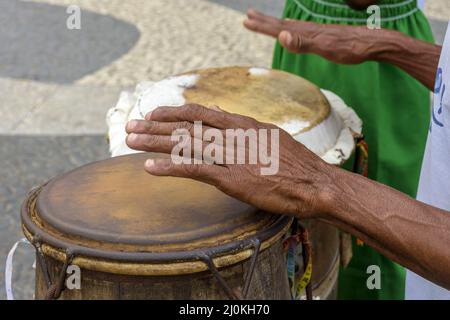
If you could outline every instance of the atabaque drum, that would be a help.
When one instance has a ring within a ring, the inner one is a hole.
[[[322,90],[303,78],[281,71],[252,67],[227,67],[192,71],[156,82],[144,82],[139,84],[134,92],[123,92],[116,106],[109,111],[107,117],[111,156],[115,156],[137,152],[127,147],[125,141],[125,123],[132,119],[142,119],[146,113],[160,106],[176,106],[188,103],[196,103],[211,107],[217,106],[226,111],[247,115],[263,122],[274,123],[285,130],[328,163],[339,166],[349,159],[355,148],[355,137],[361,133],[362,122],[351,108],[346,105],[338,96],[328,90]],[[310,281],[313,297],[317,299],[328,299],[336,297],[341,245],[339,231],[332,226],[315,220],[301,222],[308,228],[312,251],[312,277]],[[306,269],[301,258],[300,248],[297,252],[295,279],[302,280],[302,274]],[[296,280],[291,278],[290,288],[294,295]]]
[[[226,195],[209,185],[187,179],[151,176],[142,169],[148,153],[118,157],[86,165],[56,178],[32,192],[24,203],[22,211],[23,233],[37,249],[36,278],[36,299],[60,298],[65,299],[216,299],[237,298],[260,299],[290,299],[290,294],[282,245],[283,238],[291,223],[291,218],[263,212]],[[81,279],[79,287],[70,289],[66,285],[69,266],[78,266]]]
[[[23,204],[22,219],[24,233],[37,249],[36,278],[36,298],[89,299],[283,299],[298,298],[302,283],[307,283],[315,298],[326,299],[335,297],[339,259],[339,234],[334,227],[316,221],[302,222],[309,229],[312,255],[303,263],[296,258],[297,269],[293,271],[290,247],[286,248],[287,234],[292,224],[292,218],[273,213],[263,212],[224,194],[211,186],[188,179],[150,176],[143,169],[143,163],[149,157],[162,157],[154,154],[133,154],[125,145],[125,123],[131,119],[142,119],[146,113],[161,105],[181,105],[185,103],[197,103],[251,116],[261,121],[275,123],[329,163],[340,165],[349,158],[355,146],[353,135],[361,131],[361,122],[352,110],[331,92],[321,90],[302,78],[283,72],[260,68],[230,67],[194,71],[153,83],[140,83],[134,93],[122,93],[117,106],[108,111],[109,136],[112,159],[92,163],[55,178],[32,192]],[[69,286],[66,281],[73,280],[79,268],[79,286]]]

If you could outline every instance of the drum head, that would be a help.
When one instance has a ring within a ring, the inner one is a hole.
[[[198,75],[195,85],[186,88],[183,93],[187,103],[196,103],[210,107],[216,105],[229,112],[250,116],[262,122],[277,124],[291,134],[295,135],[309,130],[324,120],[330,114],[330,106],[327,100],[318,87],[303,78],[281,71],[258,68],[236,67],[216,68],[193,71],[187,74]]]
[[[64,250],[78,251],[83,255],[126,261],[157,262],[166,261],[196,260],[204,252],[220,255],[247,248],[253,237],[265,241],[273,237],[281,237],[290,222],[289,218],[262,212],[251,206],[226,195],[212,186],[188,179],[168,177],[155,177],[145,172],[143,166],[145,161],[152,154],[134,154],[110,159],[86,165],[53,179],[27,201],[22,214],[24,224],[25,234],[29,236],[38,234],[42,241]]]
[[[262,122],[275,124],[287,132],[313,152],[330,164],[341,165],[349,158],[354,148],[354,133],[359,134],[361,130],[361,120],[338,96],[328,91],[322,90],[305,79],[283,71],[251,67],[223,67],[197,70],[165,79],[151,84],[145,83],[138,85],[133,95],[128,95],[137,98],[133,106],[126,104],[134,98],[120,100],[117,106],[108,113],[110,128],[109,132],[111,151],[113,156],[135,152],[127,147],[125,142],[126,134],[124,128],[127,121],[133,119],[141,119],[149,112],[160,106],[179,106],[184,104],[195,103],[210,107],[217,106],[226,111],[249,116]]]

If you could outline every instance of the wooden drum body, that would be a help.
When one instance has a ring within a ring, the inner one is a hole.
[[[82,277],[81,290],[67,290],[63,291],[60,299],[78,300],[95,299],[130,300],[191,299],[214,299],[221,300],[230,298],[212,273],[208,271],[187,275],[157,276],[138,276],[122,275],[81,269]],[[290,294],[283,251],[279,241],[271,247],[260,253],[246,299],[256,299],[285,300],[290,299]],[[220,273],[224,280],[230,288],[242,288],[245,275],[250,269],[250,260],[243,263],[221,269]],[[47,292],[47,287],[41,267],[37,265],[36,276],[36,290],[35,294],[37,299],[44,299]],[[56,282],[64,264],[48,256],[48,267],[52,280]]]
[[[27,238],[38,248],[37,261],[36,299],[58,297],[67,266],[72,265],[79,266],[81,273],[81,289],[62,290],[61,299],[163,299],[167,298],[186,299],[196,298],[213,299],[233,298],[270,299],[289,299],[290,295],[282,246],[282,240],[293,219],[263,212],[223,194],[214,187],[192,180],[167,177],[155,177],[144,173],[142,166],[149,154],[140,154],[113,158],[84,166],[54,179],[40,189],[33,191],[25,202],[22,211],[23,230]]]

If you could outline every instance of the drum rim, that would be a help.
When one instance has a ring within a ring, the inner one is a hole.
[[[149,157],[154,157],[158,158],[162,155],[158,153],[140,153],[136,154],[121,155],[117,157],[109,158],[88,163],[64,173],[59,174],[36,188],[39,189],[39,197],[37,197],[34,211],[38,213],[39,219],[43,221],[53,229],[67,237],[73,236],[82,238],[87,241],[104,242],[111,244],[130,246],[178,245],[182,245],[184,241],[170,241],[166,240],[160,241],[149,239],[138,235],[134,236],[121,237],[121,241],[109,238],[107,233],[100,231],[100,235],[93,236],[92,230],[85,231],[80,227],[76,225],[67,225],[61,222],[61,217],[54,217],[47,212],[47,204],[41,201],[41,197],[46,197],[49,193],[49,189],[55,186],[54,184],[63,180],[68,176],[78,175],[79,172],[105,163],[112,163],[118,161],[127,161],[133,158],[142,158],[142,163]],[[233,225],[233,229],[242,229],[242,234],[255,231],[250,226],[264,225],[271,225],[275,219],[273,214],[266,215],[268,212],[262,212],[267,216],[261,218],[258,222],[250,222],[250,224]],[[257,213],[262,211],[256,208],[246,204],[247,208],[252,208],[252,213]],[[201,238],[191,236],[191,239],[185,239],[188,241],[198,242]],[[205,236],[205,240],[210,240],[217,235],[213,233]],[[214,190],[223,196],[230,197],[220,191]],[[233,201],[242,202],[236,199]],[[222,230],[224,233],[228,230]]]
[[[271,246],[282,237],[291,225],[293,218],[281,215],[269,226],[244,239],[233,241],[213,247],[199,248],[189,251],[155,252],[132,252],[105,250],[78,245],[50,234],[34,223],[31,217],[32,204],[45,184],[30,191],[21,208],[22,229],[26,237],[35,245],[39,243],[44,254],[48,255],[60,261],[64,261],[69,254],[74,256],[73,263],[91,270],[112,273],[140,275],[168,275],[189,274],[209,270],[202,258],[210,257],[219,268],[233,265],[250,258],[253,253],[253,240],[258,239],[261,243],[261,251]],[[126,270],[130,264],[136,266],[130,270]],[[167,265],[172,265],[169,269]]]

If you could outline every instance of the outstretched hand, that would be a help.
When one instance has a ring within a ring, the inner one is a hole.
[[[317,217],[325,211],[325,202],[320,200],[326,198],[326,191],[333,183],[334,167],[327,164],[284,131],[273,125],[259,122],[252,118],[223,111],[214,110],[198,105],[192,104],[179,107],[160,107],[145,116],[145,120],[133,120],[128,123],[126,129],[128,133],[127,144],[131,148],[143,151],[172,154],[178,142],[173,133],[182,129],[193,140],[189,144],[188,157],[195,153],[195,145],[200,145],[201,152],[213,145],[219,150],[223,146],[227,155],[231,149],[234,158],[238,152],[233,144],[228,144],[227,135],[230,129],[245,131],[252,130],[266,132],[276,130],[279,138],[276,142],[277,152],[273,153],[275,146],[270,136],[264,143],[259,144],[258,148],[269,148],[268,153],[277,156],[277,170],[267,175],[261,174],[261,168],[268,165],[259,161],[255,163],[222,162],[224,163],[205,162],[194,164],[192,160],[188,163],[174,163],[173,158],[159,159],[148,159],[144,169],[154,176],[175,176],[195,179],[212,185],[229,195],[267,211],[304,217]],[[244,159],[249,159],[249,155],[252,151],[261,152],[266,150],[252,150],[250,141],[243,146]],[[220,139],[216,138],[212,141],[206,137],[205,130],[214,129]],[[200,138],[194,132],[199,129],[203,132]],[[200,127],[196,121],[201,121]]]
[[[351,26],[326,24],[321,24],[294,20],[280,19],[265,15],[253,9],[249,9],[247,13],[247,18],[244,22],[244,26],[249,30],[271,36],[278,39],[281,45],[289,51],[295,53],[308,53],[317,54],[333,62],[343,64],[356,64],[373,59],[374,50],[374,36],[384,32],[384,30],[370,30],[364,26]]]

